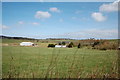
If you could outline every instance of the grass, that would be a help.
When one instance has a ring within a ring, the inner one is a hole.
[[[11,46],[5,46],[1,49],[3,50],[3,55],[2,53],[3,59],[2,66],[3,70],[2,74],[3,78],[43,78],[83,78],[88,78],[93,77],[97,78],[110,77],[114,78],[117,77],[117,55],[117,51],[115,50],[110,50],[104,51],[87,49],[67,48],[48,48],[30,47]]]

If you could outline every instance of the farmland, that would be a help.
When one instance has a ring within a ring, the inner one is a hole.
[[[101,78],[105,77],[114,78],[118,77],[118,71],[117,56],[118,58],[117,52],[119,51],[115,50],[100,50],[88,49],[84,47],[79,49],[75,47],[73,48],[56,48],[38,47],[27,47],[15,46],[11,46],[7,45],[9,46],[3,46],[2,49],[2,59],[3,57],[2,64],[2,77],[5,78],[92,78],[90,77],[97,78]],[[48,43],[42,43],[43,45]],[[8,44],[11,43],[10,40]],[[4,40],[3,43],[6,43]],[[16,42],[19,43],[20,41]],[[40,42],[39,44],[41,44]]]
[[[92,1],[86,0],[87,1],[73,0],[65,0],[61,1],[55,0],[21,0],[23,1],[18,0],[17,2],[14,0],[6,0],[1,2],[1,11],[3,15],[1,15],[2,18],[0,27],[1,27],[0,43],[1,51],[0,59],[1,61],[0,72],[0,78],[2,77],[4,80],[9,79],[9,80],[14,79],[27,79],[25,78],[32,79],[37,79],[35,78],[46,80],[60,80],[58,79],[71,80],[73,79],[78,80],[85,80],[86,78],[92,80],[97,80],[101,78],[104,80],[109,79],[116,80],[120,78],[120,58],[119,54],[120,50],[120,43],[119,30],[118,26],[119,22],[118,20],[119,16],[118,14],[119,10],[118,7],[120,0],[111,0],[103,1],[105,0],[100,0],[100,2],[96,0]]]

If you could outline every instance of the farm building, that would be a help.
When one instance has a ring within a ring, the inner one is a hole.
[[[55,45],[56,48],[66,48],[66,45]]]
[[[22,42],[21,41],[20,46],[34,46],[35,44],[31,42]]]

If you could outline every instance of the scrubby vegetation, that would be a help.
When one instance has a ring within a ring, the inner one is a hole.
[[[118,43],[115,43],[106,41],[102,43],[94,46],[94,49],[107,50],[117,50],[118,48]]]
[[[79,47],[77,48],[83,47],[87,47],[89,49],[93,49],[106,50],[117,50],[119,46],[118,41],[119,40],[110,41],[112,40],[97,40],[91,39],[93,40],[89,39],[87,40],[81,40],[74,42],[73,41],[74,47]]]
[[[48,47],[55,47],[55,44],[48,44]]]

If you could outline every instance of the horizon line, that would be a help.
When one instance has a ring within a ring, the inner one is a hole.
[[[77,40],[90,39],[103,40],[104,39],[105,40],[110,39],[110,40],[114,39],[118,39],[119,41],[120,38],[97,38],[93,37],[87,38],[64,38],[66,37],[62,38],[63,37],[59,38],[55,37],[54,38],[52,37],[40,38],[29,37],[23,36],[12,36],[0,35],[0,36],[11,37],[19,37],[32,39],[66,39],[73,40]]]

